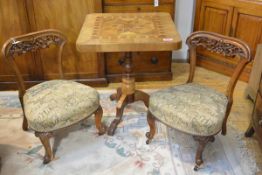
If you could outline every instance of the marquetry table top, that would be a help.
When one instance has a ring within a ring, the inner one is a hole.
[[[149,51],[164,51],[177,50],[181,48],[181,39],[179,34],[176,29],[175,25],[171,17],[168,13],[95,13],[93,14],[88,14],[86,17],[76,43],[77,49],[81,52],[116,52]]]

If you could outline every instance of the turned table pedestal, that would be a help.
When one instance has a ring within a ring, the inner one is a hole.
[[[136,52],[159,51],[169,51],[181,49],[181,40],[170,15],[167,13],[97,13],[95,14],[88,14],[82,27],[76,44],[78,51],[83,52],[124,52],[125,56],[122,60],[123,71],[122,86],[117,89],[117,93],[110,95],[111,100],[117,100],[116,113],[116,117],[111,124],[108,130],[108,135],[113,135],[118,124],[121,122],[125,106],[136,101],[143,101],[148,108],[149,95],[142,91],[135,89],[135,79],[132,75],[132,55]]]

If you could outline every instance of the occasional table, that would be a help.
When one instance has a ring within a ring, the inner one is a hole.
[[[132,53],[136,52],[159,51],[169,51],[181,49],[181,39],[179,34],[176,29],[171,17],[168,13],[96,13],[87,15],[77,40],[76,45],[79,52],[123,52],[126,54],[122,59],[121,65],[124,69],[121,88],[118,88],[116,93],[110,96],[111,100],[117,100],[116,113],[116,117],[112,122],[108,130],[108,135],[113,135],[118,124],[121,122],[125,106],[136,101],[143,101],[148,108],[149,96],[148,94],[135,88],[135,79],[132,73]]]

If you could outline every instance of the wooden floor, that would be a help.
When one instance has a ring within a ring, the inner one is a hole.
[[[247,129],[252,112],[253,104],[251,100],[247,98],[247,95],[245,94],[245,90],[247,83],[239,81],[236,87],[234,95],[234,102],[233,107],[231,113],[229,117],[229,121],[233,126],[235,128],[240,131],[244,134],[245,130]],[[185,83],[188,75],[189,65],[185,63],[173,63],[172,67],[173,71],[173,81],[160,81],[138,82],[135,86],[139,89],[157,89],[164,88],[180,84]],[[221,92],[225,92],[226,88],[229,78],[221,74],[198,67],[196,70],[195,81],[213,88]],[[260,170],[262,167],[262,152],[259,146],[257,141],[254,141],[255,137],[254,138],[243,138],[248,141],[246,146],[251,150],[253,154],[255,154],[257,164]],[[106,89],[115,89],[121,85],[118,83],[111,83]],[[250,143],[250,139],[253,141]],[[102,89],[106,88],[99,88]]]

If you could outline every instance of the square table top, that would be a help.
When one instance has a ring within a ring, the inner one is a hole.
[[[87,15],[77,40],[76,45],[78,51],[83,52],[123,52],[146,51],[166,51],[177,50],[181,48],[181,39],[179,34],[176,29],[175,25],[169,13],[160,13],[154,12],[156,13],[95,13]]]

